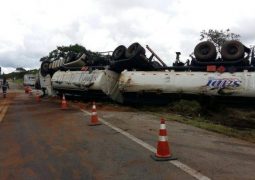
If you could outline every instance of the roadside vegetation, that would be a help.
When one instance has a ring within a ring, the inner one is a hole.
[[[24,82],[23,78],[21,79],[15,79],[14,78],[13,83],[15,83],[17,88],[22,89],[23,89],[23,82]]]
[[[175,121],[187,124],[194,126],[211,131],[223,134],[228,136],[237,138],[241,139],[255,143],[255,111],[252,110],[252,108],[242,108],[228,107],[224,105],[216,105],[202,106],[199,102],[192,100],[193,101],[185,100],[180,100],[172,103],[166,106],[162,107],[142,106],[140,110],[149,112],[159,117],[163,117],[167,120],[171,121]]]
[[[5,74],[1,75],[1,77],[4,76],[8,79],[14,80],[14,82],[18,83],[22,82],[23,84],[23,79],[25,74],[37,74],[39,70],[38,69],[28,70],[23,69],[23,71],[19,72],[12,72],[8,74]]]
[[[19,72],[13,72],[8,74],[4,74],[4,76],[8,79],[13,79],[17,81],[18,83],[21,79],[23,82],[23,78],[25,74],[34,74],[38,73],[38,69],[35,69],[31,70],[26,70]]]

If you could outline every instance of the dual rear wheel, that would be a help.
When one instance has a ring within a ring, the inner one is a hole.
[[[136,56],[139,55],[145,55],[145,49],[138,43],[134,43],[132,44],[127,48],[123,45],[118,46],[113,52],[112,57],[113,60],[117,61],[123,59],[131,58]]]
[[[240,42],[235,40],[229,40],[231,41],[227,41],[222,45],[221,49],[221,53],[220,51],[223,60],[228,61],[238,60],[243,58],[244,57],[245,49],[244,45]],[[215,46],[212,42],[208,41],[205,41],[200,43],[195,47],[194,52],[194,54],[197,60],[203,62],[213,61],[216,59],[217,55],[216,47]]]

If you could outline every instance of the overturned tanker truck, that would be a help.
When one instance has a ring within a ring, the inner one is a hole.
[[[219,54],[216,49],[213,43],[206,41],[200,43],[194,48],[194,53],[186,63],[182,63],[179,57],[181,53],[177,52],[176,60],[172,66],[168,66],[146,45],[147,50],[152,53],[150,57],[146,57],[144,48],[138,43],[134,43],[127,48],[123,45],[119,46],[113,51],[111,55],[101,55],[103,63],[98,63],[89,53],[78,54],[71,60],[68,58],[57,58],[51,61],[47,60],[42,62],[40,74],[42,80],[48,79],[47,87],[49,94],[62,93],[67,93],[85,96],[93,98],[105,96],[119,103],[165,103],[169,102],[171,98],[181,96],[179,95],[198,96],[202,95],[217,97],[246,97],[250,98],[255,97],[255,65],[254,48],[248,48],[238,41],[232,40],[224,43]]]
[[[65,93],[82,96],[85,98],[102,98],[107,97],[117,102],[122,103],[124,102],[123,96],[119,89],[118,84],[120,75],[123,70],[143,70],[147,71],[156,70],[160,64],[155,61],[149,62],[145,55],[145,49],[138,43],[134,43],[127,48],[122,45],[117,47],[113,52],[93,53],[85,50],[83,53],[58,52],[61,50],[56,51],[51,58],[47,57],[41,59],[42,62],[40,72],[40,82],[41,86],[49,95],[53,95]]]

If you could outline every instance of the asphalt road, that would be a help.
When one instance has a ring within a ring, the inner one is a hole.
[[[90,116],[82,112],[74,105],[67,110],[60,110],[60,100],[43,99],[40,103],[36,102],[34,97],[20,92],[18,92],[10,104],[7,112],[0,124],[0,179],[119,179],[194,179],[191,175],[185,172],[181,169],[168,162],[155,162],[150,158],[151,152],[145,148],[113,129],[105,125],[92,127],[88,125]],[[167,128],[172,151],[174,156],[178,157],[178,160],[191,168],[212,179],[254,179],[255,175],[254,169],[255,165],[255,145],[247,142],[203,130],[190,126],[174,122],[167,122]],[[99,108],[98,113],[101,118],[150,145],[155,147],[158,137],[159,119],[149,114],[138,112],[102,111]]]

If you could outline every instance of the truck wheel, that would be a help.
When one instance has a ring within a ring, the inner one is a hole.
[[[210,61],[215,60],[217,55],[216,48],[212,42],[208,41],[203,41],[205,42],[201,42],[198,44],[197,45],[194,50],[194,54],[197,60],[202,61]]]
[[[234,40],[230,40],[232,41],[226,41],[223,45],[221,49],[221,57],[222,55],[223,60],[236,60],[240,59],[244,57],[244,46],[241,42]]]
[[[125,53],[127,49],[124,45],[121,45],[117,47],[113,52],[112,57],[114,60],[118,60],[124,58],[125,58]]]
[[[44,78],[49,72],[49,66],[50,62],[46,61],[42,62],[40,70],[41,72],[41,74]]]
[[[126,55],[127,58],[130,58],[136,56],[138,54],[146,55],[145,54],[145,49],[138,43],[134,43],[130,45],[126,51],[125,55]]]

